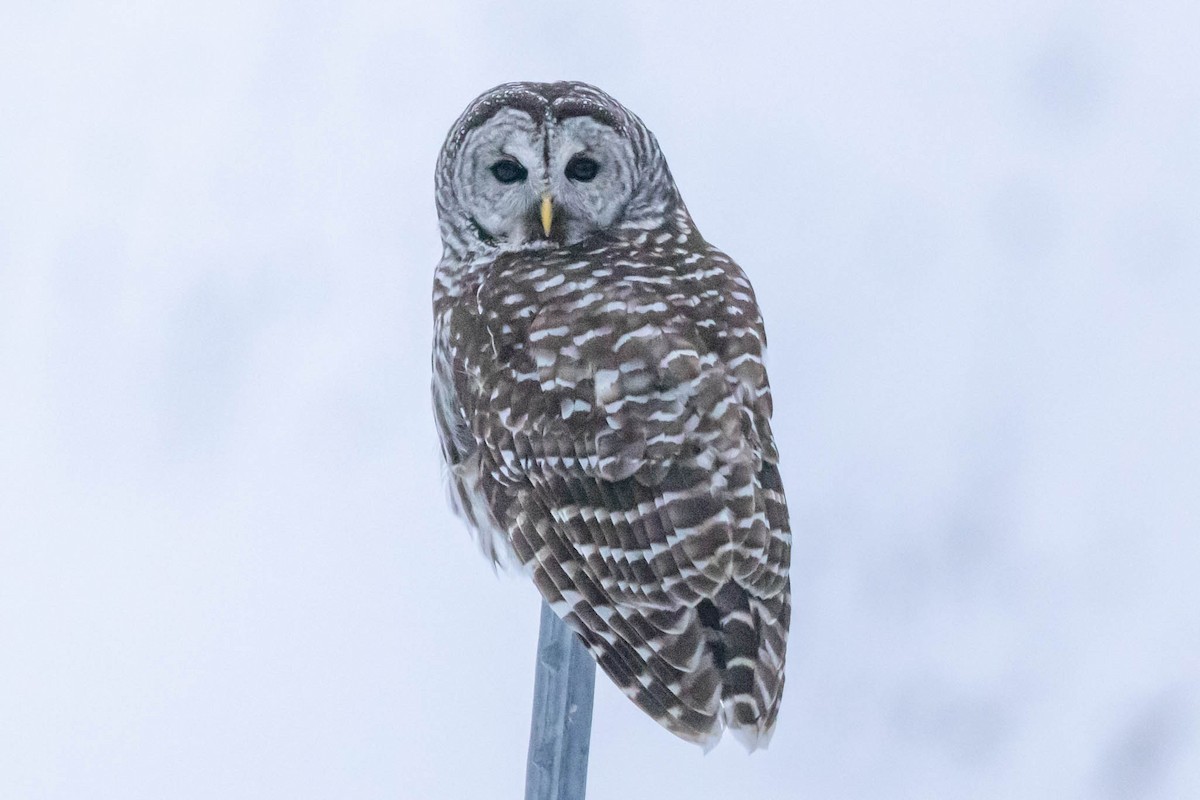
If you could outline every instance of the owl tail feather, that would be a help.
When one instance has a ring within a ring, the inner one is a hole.
[[[721,706],[723,723],[749,751],[767,748],[773,733],[784,682],[783,662],[786,622],[781,628],[779,614],[766,613],[768,601],[753,596],[737,583],[732,581],[723,586],[711,599],[701,602],[701,618],[711,630],[710,644],[715,662],[721,673]]]

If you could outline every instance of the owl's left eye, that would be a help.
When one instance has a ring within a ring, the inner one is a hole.
[[[567,164],[565,170],[566,177],[572,180],[582,182],[589,182],[595,178],[599,170],[599,166],[598,162],[591,158],[586,156],[575,156]]]
[[[490,170],[496,179],[503,184],[511,184],[516,182],[525,180],[527,176],[527,170],[517,161],[510,159],[502,159],[491,166]]]

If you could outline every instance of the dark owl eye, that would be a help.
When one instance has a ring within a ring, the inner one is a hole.
[[[496,179],[503,184],[511,184],[516,182],[525,180],[527,176],[527,171],[521,164],[514,160],[508,159],[504,159],[497,162],[491,166],[490,170]]]
[[[594,179],[598,172],[600,167],[597,161],[589,157],[583,156],[575,156],[568,163],[565,169],[565,176],[572,180],[582,182],[588,182]]]

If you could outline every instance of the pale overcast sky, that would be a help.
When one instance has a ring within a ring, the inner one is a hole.
[[[432,198],[433,165],[448,127],[473,96],[504,80],[586,79],[624,101],[656,132],[700,230],[744,265],[766,313],[778,436],[796,536],[788,690],[771,750],[749,756],[731,739],[708,755],[668,735],[599,677],[588,797],[630,799],[1179,798],[1200,796],[1200,114],[1200,7],[1194,2],[1033,0],[728,3],[210,2],[8,3],[0,30],[0,798],[65,800],[233,798],[519,798],[523,781],[539,598],[524,580],[494,577],[444,503],[428,393],[431,275],[440,250]]]

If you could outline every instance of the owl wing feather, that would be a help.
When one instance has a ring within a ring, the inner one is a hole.
[[[790,599],[788,576],[790,533],[770,421],[770,394],[762,359],[765,337],[749,283],[734,262],[712,248],[683,265],[678,254],[609,249],[529,266],[516,259],[494,265],[467,297],[438,316],[439,335],[446,337],[446,364],[435,363],[435,408],[444,451],[451,468],[452,499],[494,559],[506,549],[530,571],[543,596],[578,635],[613,681],[652,717],[683,738],[711,746],[728,726],[751,747],[767,743],[781,696]]]

